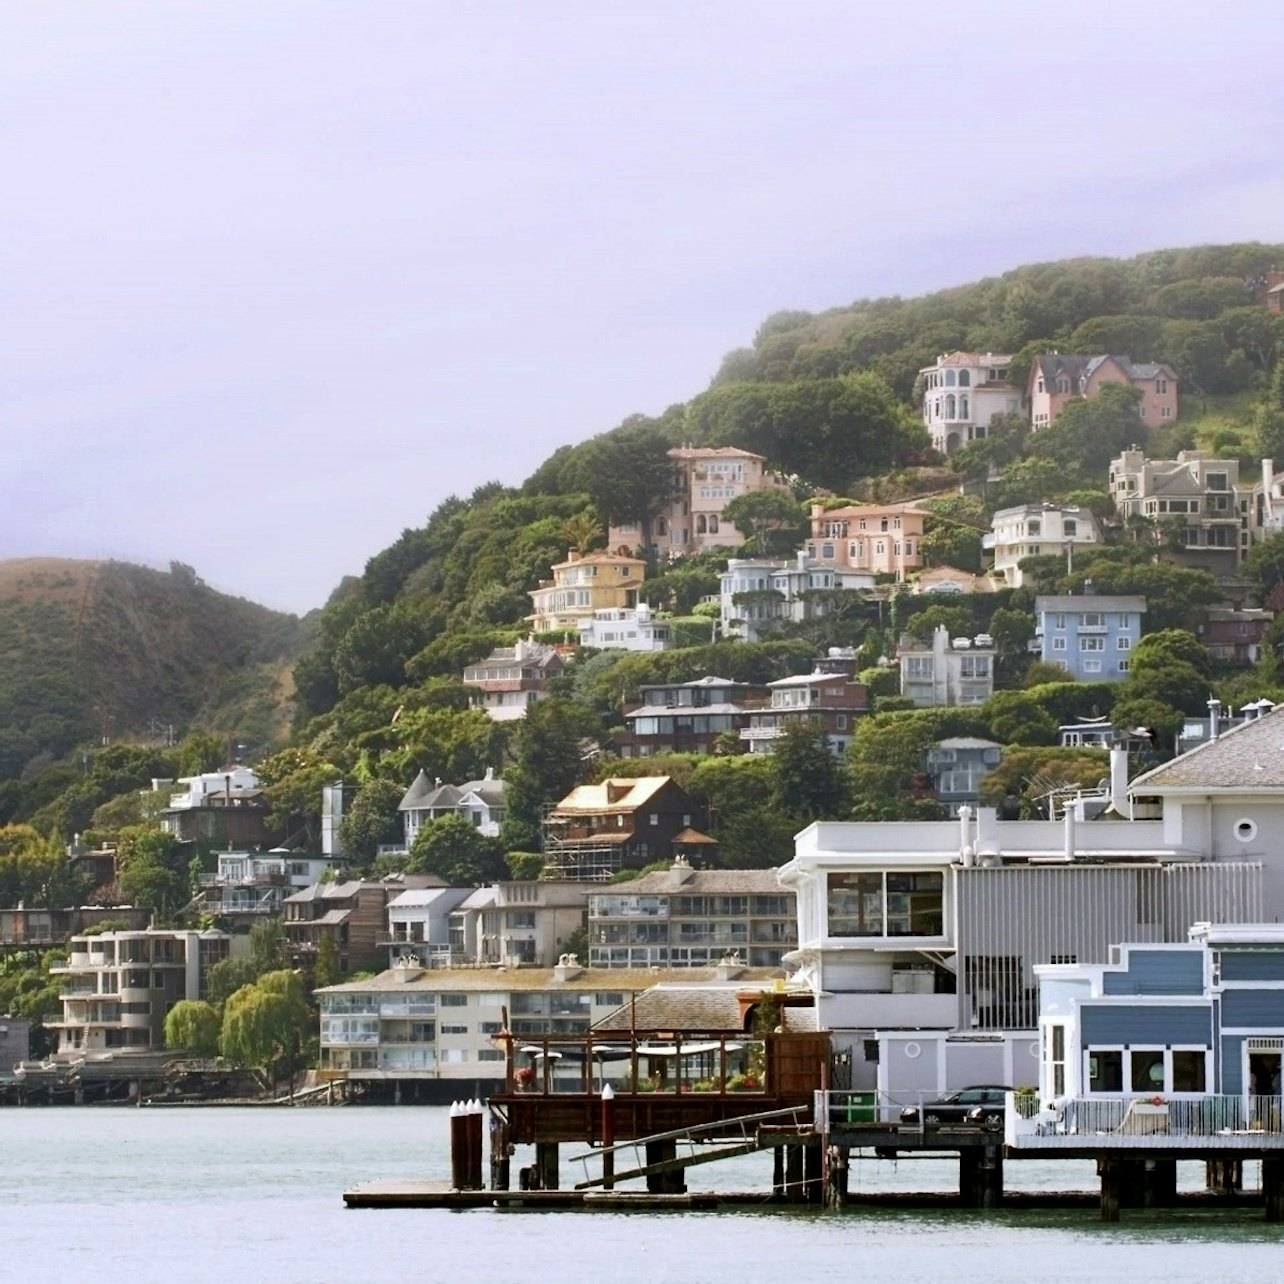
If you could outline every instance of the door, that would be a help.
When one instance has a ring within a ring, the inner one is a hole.
[[[1247,1055],[1248,1065],[1247,1086],[1248,1090],[1250,1126],[1278,1133],[1281,1125],[1281,1050],[1257,1051],[1249,1050]]]

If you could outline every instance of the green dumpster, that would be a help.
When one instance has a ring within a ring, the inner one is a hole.
[[[847,1124],[875,1123],[877,1118],[876,1094],[872,1092],[854,1092],[849,1094],[847,1103],[846,1120]]]

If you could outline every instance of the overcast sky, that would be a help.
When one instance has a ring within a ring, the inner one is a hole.
[[[1243,239],[1284,240],[1283,93],[1275,62],[1284,25],[1279,3],[834,3],[403,3],[0,0],[0,555],[112,556],[156,564],[187,561],[212,585],[298,612],[321,604],[333,587],[449,495],[494,478],[517,484],[553,449],[694,395],[769,313],[787,307],[822,309],[868,295],[919,293],[1040,260]]]

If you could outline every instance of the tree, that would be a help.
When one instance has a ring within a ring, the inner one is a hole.
[[[312,1019],[301,979],[296,972],[280,970],[266,974],[252,984],[244,986],[229,997],[224,1007],[219,1040],[220,1054],[237,1064],[270,1069],[274,1074],[280,1061],[292,1058],[295,1050],[308,1031]]]
[[[1047,796],[1060,788],[1094,788],[1109,771],[1109,756],[1104,750],[1079,748],[1037,747],[1006,749],[999,765],[982,780],[979,800],[985,805],[1002,805],[1010,799],[1018,799],[1023,818],[1047,816]]]
[[[342,978],[336,945],[332,933],[323,933],[319,938],[312,974],[313,987],[319,989],[338,983]]]
[[[819,720],[789,721],[774,742],[771,756],[774,769],[773,798],[778,807],[804,824],[817,820],[838,819],[844,814],[850,796],[850,778],[842,763],[831,753],[825,728]]]
[[[483,835],[478,828],[460,814],[453,812],[429,821],[420,827],[410,851],[407,872],[435,874],[451,886],[476,886],[505,877],[508,872],[504,862],[505,846],[500,840]]]
[[[922,642],[930,643],[938,627],[946,627],[950,637],[970,637],[974,631],[974,622],[971,613],[964,607],[936,603],[927,606],[911,615],[905,622],[906,633]]]
[[[117,840],[117,885],[124,902],[146,909],[163,920],[174,914],[189,900],[186,860],[176,839],[163,830],[139,826],[120,831]]]
[[[988,724],[992,737],[1002,743],[1012,745],[1029,745],[1052,744],[1056,739],[1058,724],[1044,709],[1033,692],[1023,691],[1000,691],[994,693],[982,708],[982,713]]]
[[[1275,588],[1284,582],[1284,530],[1269,534],[1259,543],[1253,546],[1243,561],[1243,573],[1254,582],[1259,602],[1265,603]],[[1278,459],[1284,464],[1284,449],[1281,449]],[[1279,367],[1284,371],[1284,360]],[[1280,444],[1284,447],[1284,436]]]
[[[1060,488],[1065,489],[1065,481],[1080,477],[1090,483],[1106,473],[1112,459],[1144,436],[1145,428],[1138,415],[1143,398],[1141,390],[1125,384],[1108,383],[1102,386],[1095,397],[1074,399],[1065,405],[1051,425],[1032,434],[1029,449],[1035,454],[1051,460],[1064,471]]]
[[[390,780],[372,780],[362,786],[341,821],[339,834],[344,852],[348,858],[357,861],[368,861],[374,859],[380,844],[394,844],[401,837],[401,823],[398,806],[405,791],[398,782]]]
[[[586,775],[581,744],[586,728],[585,712],[571,702],[552,697],[533,703],[521,721],[515,738],[513,763],[505,770],[506,812],[501,835],[505,849],[536,850],[541,848],[541,823],[544,807],[563,798]]]
[[[218,1055],[220,1027],[221,1023],[219,1013],[211,1003],[201,1000],[180,1000],[169,1010],[164,1023],[165,1047],[185,1051],[196,1057],[212,1058]]]
[[[806,539],[808,524],[801,506],[787,491],[773,488],[764,488],[737,496],[728,502],[723,511],[723,518],[735,527],[746,540],[744,552],[768,556],[784,556],[794,551]]]
[[[268,820],[274,825],[291,831],[291,837],[296,830],[305,841],[311,842],[319,835],[322,788],[341,777],[342,771],[311,748],[297,747],[284,750],[256,764],[256,771],[264,786],[264,797],[269,806]]]
[[[563,523],[562,532],[570,548],[582,556],[604,543],[606,535],[596,514],[586,509],[569,518]]]

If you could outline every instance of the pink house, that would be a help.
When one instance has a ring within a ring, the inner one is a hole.
[[[820,503],[811,506],[811,534],[807,546],[807,557],[822,567],[846,568],[878,574],[892,574],[904,581],[907,572],[922,569],[921,541],[926,513],[907,504],[885,505],[852,505],[826,510]]]
[[[1177,419],[1178,413],[1178,379],[1171,367],[1162,363],[1134,363],[1126,355],[1083,355],[1051,353],[1036,358],[1031,367],[1027,387],[1032,426],[1036,431],[1054,422],[1065,404],[1077,397],[1092,398],[1106,383],[1123,383],[1140,389],[1143,395],[1139,417],[1149,426],[1167,425]]]

